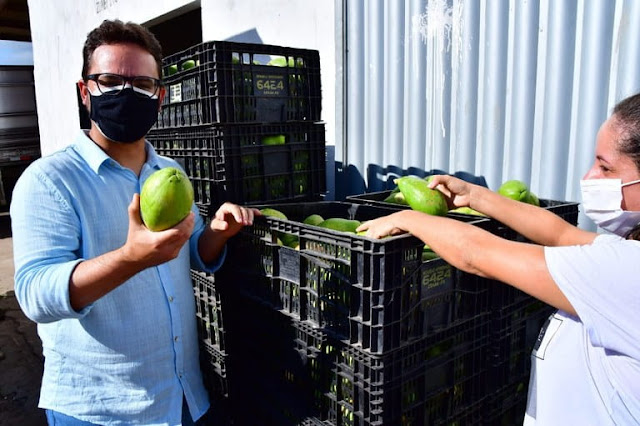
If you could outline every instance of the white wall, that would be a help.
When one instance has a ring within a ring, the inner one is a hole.
[[[254,1],[244,0],[202,0],[202,22],[203,40],[221,40],[232,39],[238,41],[256,42],[251,40],[257,37],[265,44],[297,48],[318,50],[320,57],[322,96],[322,119],[325,123],[327,145],[333,145],[336,139],[335,134],[335,97],[336,71],[335,0],[263,0]]]
[[[305,0],[246,0],[242,1],[222,0],[59,0],[28,0],[33,46],[35,82],[42,151],[46,155],[71,143],[79,125],[79,118],[75,84],[81,78],[82,58],[82,47],[88,32],[97,26],[105,19],[119,18],[124,21],[145,22],[156,22],[201,5],[202,15],[203,40],[226,40],[244,32],[254,30],[264,43],[299,48],[320,50],[323,93],[323,119],[327,124],[327,143],[332,144],[335,139],[333,124],[335,120],[335,81],[334,0],[309,1]]]

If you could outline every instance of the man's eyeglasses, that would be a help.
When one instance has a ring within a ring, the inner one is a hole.
[[[105,73],[93,74],[87,76],[87,80],[91,80],[95,82],[100,92],[105,95],[118,95],[125,87],[128,82],[134,91],[138,96],[151,98],[156,97],[163,84],[160,80],[151,77],[141,76],[136,76],[128,77],[117,74]]]

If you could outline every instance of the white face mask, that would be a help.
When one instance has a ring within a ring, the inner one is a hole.
[[[621,206],[622,198],[622,187],[638,183],[640,183],[640,180],[633,181],[622,184],[621,179],[589,179],[580,181],[581,191],[584,210],[587,217],[594,221],[596,225],[610,232],[623,237],[640,222],[640,211],[630,211],[622,210]]]

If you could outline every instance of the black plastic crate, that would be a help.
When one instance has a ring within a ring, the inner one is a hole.
[[[163,58],[163,78],[167,91],[156,127],[161,128],[195,126],[218,123],[306,121],[319,121],[321,116],[321,85],[319,52],[315,50],[300,49],[268,45],[240,43],[224,41],[208,41]],[[273,59],[282,60],[284,66],[266,65]]]
[[[207,341],[199,341],[200,355],[200,364],[204,383],[210,395],[227,398],[229,395],[229,379],[228,372],[229,356]]]
[[[504,426],[519,425],[523,423],[526,410],[528,392],[529,376],[523,376],[513,381],[510,385],[497,392],[490,394],[490,396],[484,404],[483,424],[487,426]]]
[[[529,298],[491,313],[491,332],[489,338],[491,342],[489,354],[489,365],[493,391],[498,391],[516,382],[524,381],[527,386],[531,368],[531,354],[542,327],[549,317],[556,309],[534,298]]]
[[[199,340],[215,348],[220,351],[225,351],[225,328],[223,320],[222,299],[214,281],[214,276],[198,271],[192,270],[190,271],[196,302],[196,319],[197,323]]]
[[[455,420],[477,417],[480,402],[485,398],[487,386],[487,351],[488,317],[482,315],[381,355],[374,355],[338,340],[308,323],[295,320],[247,298],[243,303],[245,310],[234,314],[241,317],[242,330],[234,328],[233,351],[233,372],[241,371],[236,387],[242,389],[241,404],[235,411],[244,424],[255,424],[259,419],[262,424],[295,425],[311,420],[331,425],[448,424]],[[241,410],[250,404],[252,411]]]
[[[355,344],[372,353],[382,353],[479,314],[488,312],[488,291],[481,277],[460,271],[439,258],[423,262],[421,256],[424,243],[411,235],[396,236],[378,240],[304,224],[303,219],[312,214],[319,214],[325,218],[336,217],[363,221],[387,215],[398,210],[340,202],[318,202],[269,205],[284,213],[290,220],[283,220],[270,217],[257,217],[253,226],[244,229],[228,243],[227,265],[242,264],[243,268],[222,267],[217,276],[237,289],[300,321],[306,321],[350,344]],[[283,233],[295,235],[299,242],[298,249],[280,245],[279,238]],[[461,219],[482,227],[489,223],[486,219]]]
[[[249,204],[284,201],[317,201],[326,191],[326,180],[325,127],[323,123],[295,123],[251,124],[222,124],[177,131],[153,131],[146,137],[158,154],[172,158],[181,164],[193,185],[195,202],[204,214],[212,214],[212,209],[226,201],[242,204]],[[284,135],[284,145],[263,145],[264,137]]]
[[[411,344],[401,349],[379,356],[366,354],[350,345],[344,347],[339,352],[331,380],[330,391],[325,395],[330,403],[326,418],[334,425],[445,424],[476,406],[486,395],[486,341],[487,323],[480,317]]]

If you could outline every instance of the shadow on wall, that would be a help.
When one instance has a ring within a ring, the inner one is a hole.
[[[393,182],[396,177],[411,175],[422,177],[438,174],[451,174],[465,181],[486,187],[488,186],[484,176],[478,176],[465,171],[458,171],[451,173],[447,171],[436,169],[426,170],[418,168],[412,167],[405,169],[399,166],[389,165],[385,167],[374,164],[369,164],[367,168],[367,176],[366,183],[363,174],[356,167],[350,164],[345,168],[341,162],[335,161],[335,199],[341,201],[350,195],[356,195],[393,189],[397,185]]]

